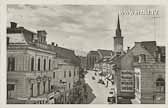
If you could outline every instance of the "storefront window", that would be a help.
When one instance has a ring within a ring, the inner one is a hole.
[[[156,81],[156,86],[157,92],[163,93],[164,91],[165,93],[165,80],[162,78],[158,78]]]

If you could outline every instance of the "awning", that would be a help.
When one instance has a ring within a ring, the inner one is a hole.
[[[30,100],[40,101],[41,100],[46,100],[47,102],[48,98],[47,100],[48,94],[43,94],[45,95],[41,95],[36,97],[31,97]]]
[[[113,80],[113,75],[111,74],[107,74],[109,75],[105,78],[109,80]]]
[[[7,104],[25,104],[27,102],[24,100],[12,99],[7,99]]]

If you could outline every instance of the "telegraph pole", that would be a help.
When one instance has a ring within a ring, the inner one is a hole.
[[[156,42],[156,36],[157,38],[156,34],[157,36],[156,32],[157,34],[156,30],[157,32],[156,27],[157,26],[158,26],[156,22],[156,18],[160,18],[160,17],[155,15],[151,18],[155,19],[153,20],[154,22],[154,39]]]

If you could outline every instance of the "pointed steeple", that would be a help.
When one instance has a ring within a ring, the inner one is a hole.
[[[120,29],[120,25],[119,14],[118,17],[117,29]]]
[[[119,36],[121,36],[121,31],[120,24],[119,13],[118,15],[118,20],[117,25],[116,34],[117,38]]]

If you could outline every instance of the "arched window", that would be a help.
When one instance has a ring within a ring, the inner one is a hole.
[[[44,72],[46,69],[46,59],[44,59]]]
[[[66,71],[64,71],[64,78],[66,78]]]
[[[165,92],[165,80],[162,78],[158,78],[156,81],[156,88],[157,92],[161,93]]]
[[[51,60],[49,60],[49,71],[51,68]]]
[[[38,71],[40,71],[40,57],[38,60]]]
[[[31,58],[31,71],[34,71],[34,58]]]
[[[69,69],[69,77],[71,77],[71,71]]]

